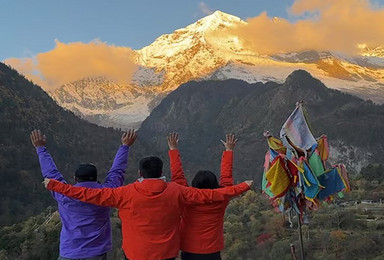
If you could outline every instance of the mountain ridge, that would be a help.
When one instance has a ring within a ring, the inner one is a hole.
[[[316,137],[324,133],[328,135],[331,148],[330,163],[344,162],[351,172],[357,172],[363,167],[372,162],[378,163],[383,162],[384,143],[380,139],[384,130],[384,106],[375,104],[336,90],[329,89],[320,81],[304,71],[294,71],[283,84],[271,82],[250,84],[244,81],[232,79],[223,81],[194,81],[186,83],[171,93],[154,109],[149,117],[141,124],[140,133],[144,138],[147,145],[156,154],[161,154],[162,158],[167,158],[167,147],[164,138],[169,132],[180,132],[180,149],[185,170],[189,178],[198,170],[206,168],[219,172],[220,159],[223,148],[220,141],[226,133],[234,132],[239,140],[235,152],[234,173],[237,181],[252,178],[258,183],[261,179],[262,167],[267,144],[262,134],[266,129],[278,136],[281,127],[295,106],[296,101],[303,100],[309,117],[309,122]]]
[[[300,52],[284,53],[269,55],[255,53],[245,48],[243,43],[236,36],[217,33],[226,28],[232,28],[247,23],[238,17],[217,11],[210,15],[205,17],[192,24],[168,34],[162,35],[149,45],[139,50],[135,50],[137,64],[139,68],[135,74],[129,88],[121,88],[116,95],[123,95],[130,96],[129,91],[139,91],[142,98],[131,99],[132,105],[114,111],[93,109],[80,101],[74,98],[72,102],[63,102],[63,93],[68,93],[69,84],[63,86],[57,91],[51,94],[62,106],[91,121],[102,125],[120,127],[138,126],[149,114],[154,106],[166,95],[188,81],[216,79],[223,80],[234,78],[245,80],[249,83],[274,81],[283,83],[286,77],[295,70],[302,69],[306,70],[320,80],[330,88],[337,89],[366,99],[370,99],[377,103],[384,103],[384,58],[368,56],[373,51],[380,53],[380,49],[367,49],[365,56],[353,57],[328,51],[304,50]],[[96,93],[84,93],[83,99],[95,99]],[[104,118],[97,121],[92,121],[95,117]],[[108,96],[104,95],[102,99],[108,100]],[[102,91],[103,83],[98,87]]]

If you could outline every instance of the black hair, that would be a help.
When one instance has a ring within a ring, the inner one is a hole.
[[[163,169],[163,163],[161,159],[159,157],[155,156],[150,156],[142,158],[139,162],[139,167],[142,177],[147,178],[157,178],[161,177]]]
[[[198,188],[201,189],[213,189],[220,188],[220,186],[217,180],[217,179],[216,175],[212,172],[208,170],[201,170],[197,172],[193,180],[192,181],[192,187]]]
[[[85,164],[80,164],[77,168],[75,172],[75,175],[76,181],[80,182],[91,181],[97,181],[97,169],[93,164],[87,163],[83,163]]]

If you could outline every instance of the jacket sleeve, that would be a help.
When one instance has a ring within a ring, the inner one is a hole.
[[[188,183],[185,177],[184,171],[183,170],[179,152],[178,150],[169,150],[168,155],[169,153],[170,162],[170,166],[172,182],[175,182],[180,185],[187,186],[188,186]]]
[[[233,184],[233,151],[224,151],[222,155],[221,168],[220,182],[219,185],[223,187],[230,186],[234,185]]]
[[[240,195],[251,188],[244,182],[243,183],[232,186],[222,188],[214,189],[201,189],[190,187],[179,186],[181,190],[182,196],[186,204],[200,204],[230,200],[231,198]]]
[[[66,182],[63,176],[58,170],[53,159],[45,147],[38,147],[37,146],[36,151],[38,155],[43,178],[47,178],[56,180],[60,182],[66,183]],[[58,201],[62,200],[64,197],[63,195],[52,192],[52,196]]]
[[[106,177],[106,178],[105,182],[103,186],[105,187],[112,188],[116,188],[121,186],[124,184],[125,174],[125,170],[127,166],[128,157],[129,151],[129,146],[125,145],[121,145],[118,150],[114,159],[113,164]]]
[[[129,193],[130,187],[129,185],[117,188],[103,188],[97,189],[93,188],[79,187],[66,184],[53,180],[48,183],[47,189],[81,201],[93,204],[99,206],[120,208],[124,207],[128,200],[126,199]]]

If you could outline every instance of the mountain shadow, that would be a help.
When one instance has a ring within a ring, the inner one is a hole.
[[[260,182],[265,152],[267,148],[266,140],[262,135],[263,131],[268,130],[278,137],[282,125],[294,108],[297,101],[303,100],[309,117],[310,125],[316,137],[327,133],[331,146],[331,153],[339,155],[337,159],[347,163],[351,172],[357,171],[369,162],[384,163],[384,106],[373,103],[339,91],[327,88],[322,82],[314,78],[307,71],[299,70],[290,74],[282,85],[273,82],[249,84],[239,80],[211,81],[188,82],[171,93],[157,106],[143,123],[140,129],[140,134],[144,141],[145,150],[162,156],[167,159],[167,146],[165,137],[169,132],[177,131],[180,135],[180,150],[186,173],[190,178],[198,169],[210,169],[219,172],[221,153],[223,149],[220,139],[224,138],[225,133],[235,133],[239,140],[234,157],[234,176],[238,181],[252,178],[258,183]]]

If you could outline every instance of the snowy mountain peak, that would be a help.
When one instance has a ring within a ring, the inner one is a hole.
[[[188,26],[177,30],[170,34],[165,34],[157,38],[151,45],[147,46],[142,49],[137,51],[140,57],[139,63],[145,66],[158,66],[158,64],[153,62],[154,59],[163,59],[166,57],[170,57],[175,55],[186,49],[190,48],[198,43],[206,44],[205,36],[205,32],[210,31],[214,31],[246,23],[238,17],[218,11],[217,11],[212,14],[207,16]]]
[[[362,56],[371,57],[377,57],[384,58],[384,47],[380,46],[374,47],[369,47],[364,44],[360,46],[359,46],[362,51]]]
[[[208,30],[215,30],[223,28],[228,27],[234,26],[241,23],[246,23],[243,21],[238,17],[219,11],[215,11],[214,13],[203,18],[199,20],[195,23],[188,26],[184,29],[191,31],[204,32]]]
[[[208,32],[216,32],[227,28],[246,23],[238,17],[224,13],[220,11],[217,11],[212,14],[207,16],[188,26],[177,30],[170,34],[165,34],[157,38],[152,44],[137,51],[138,63],[142,66],[156,68],[156,72],[167,71],[165,81],[169,83],[164,85],[164,89],[171,90],[183,83],[195,78],[200,78],[226,63],[233,58],[231,53],[243,53],[243,46],[236,37],[228,36],[212,37]]]

